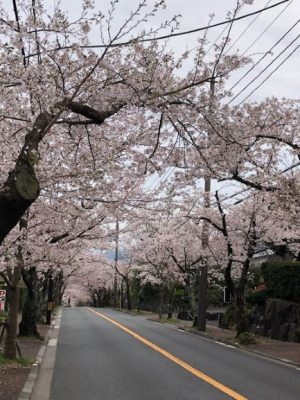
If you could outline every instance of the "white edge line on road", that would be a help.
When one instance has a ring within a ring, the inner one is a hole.
[[[238,348],[232,345],[228,344],[227,344],[223,342],[215,341],[215,343],[219,344],[219,345],[233,349],[237,349]]]

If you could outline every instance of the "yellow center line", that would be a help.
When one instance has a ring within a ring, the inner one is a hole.
[[[105,315],[90,308],[86,308],[91,312],[113,324],[119,328],[154,350],[161,354],[168,359],[172,361],[176,364],[180,366],[195,376],[199,378],[236,400],[247,400],[247,398],[243,396],[229,388],[188,364],[162,348],[156,345],[140,335],[123,325],[110,318]]]

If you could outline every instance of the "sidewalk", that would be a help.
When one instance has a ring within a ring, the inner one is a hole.
[[[22,358],[27,361],[21,364],[17,362],[11,362],[4,364],[0,364],[0,399],[11,400],[17,400],[22,389],[23,388],[32,368],[32,363],[34,362],[41,347],[44,343],[44,341],[33,338],[18,338],[17,341],[21,351]],[[46,337],[49,326],[45,325],[38,325],[38,332],[44,337]],[[0,347],[3,347],[4,337]]]

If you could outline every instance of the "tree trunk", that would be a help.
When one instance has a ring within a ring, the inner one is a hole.
[[[37,328],[38,312],[39,304],[37,282],[37,273],[35,267],[31,267],[27,271],[23,269],[22,272],[22,276],[27,288],[26,298],[22,314],[22,319],[19,325],[19,336],[32,336],[40,338]]]
[[[236,291],[235,295],[236,313],[236,318],[237,328],[236,326],[237,331],[237,335],[238,337],[241,333],[246,332],[249,330],[249,323],[245,308],[245,302],[244,287],[239,287]]]
[[[59,296],[59,301],[58,305],[60,306],[62,305],[62,301],[64,293],[66,288],[66,284],[63,284],[61,288],[61,290]]]
[[[21,278],[22,263],[21,247],[19,246],[17,257],[17,261],[16,265],[13,270],[12,278],[10,284],[10,297],[8,317],[6,337],[4,348],[4,356],[7,358],[12,359],[16,358],[17,346],[17,341],[16,343],[17,336],[17,332],[18,312],[20,295],[19,282]]]
[[[38,301],[39,303],[37,311],[37,321],[39,321],[45,323],[46,321],[45,317],[47,308],[47,304],[48,286],[50,272],[48,271],[45,273],[39,278],[38,283]]]
[[[123,286],[124,280],[125,279],[123,279],[120,286],[120,292],[119,290],[120,295],[119,302],[119,308],[121,311],[124,307],[124,292],[123,294],[124,290],[123,291],[124,287],[124,284]]]
[[[247,282],[247,277],[251,258],[249,257],[243,265],[241,276],[238,284],[235,291],[236,316],[237,330],[237,336],[244,332],[248,331],[249,327],[249,323],[248,318],[246,314],[245,303],[245,290]]]
[[[164,289],[163,284],[161,287],[160,294],[159,311],[159,319],[162,319],[163,317],[163,309],[164,293]]]
[[[130,288],[128,277],[126,280],[125,278],[126,288],[126,293],[127,305],[127,309],[130,310],[132,309],[131,301]]]
[[[199,270],[199,285],[198,290],[199,288],[198,299],[198,305],[197,326],[197,330],[199,331],[203,331],[203,333],[206,329],[206,318],[207,296],[207,265],[205,261],[205,264],[200,267]]]
[[[64,285],[64,277],[62,269],[61,271],[57,273],[53,281],[53,304],[56,305],[60,306],[61,304],[61,300],[63,295]]]
[[[169,297],[167,313],[167,319],[171,319],[173,315],[174,305],[174,293],[176,289],[176,285],[175,284],[172,288],[172,285],[169,291]]]
[[[227,287],[232,298],[233,300],[235,297],[235,285],[231,275],[232,265],[232,251],[228,253],[230,257],[224,272],[225,284]],[[231,248],[231,245],[227,246]]]
[[[46,324],[50,325],[51,323],[52,314],[53,306],[53,278],[51,273],[50,271],[48,286],[48,294],[47,305],[46,320]]]

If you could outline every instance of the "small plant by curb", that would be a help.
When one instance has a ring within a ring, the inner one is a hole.
[[[20,358],[10,359],[5,358],[3,354],[1,352],[0,355],[0,365],[7,365],[5,366],[13,365],[17,365],[25,367],[31,366],[35,361],[35,359]]]
[[[254,334],[250,332],[243,332],[238,336],[238,340],[239,344],[244,345],[256,344],[256,338]]]

